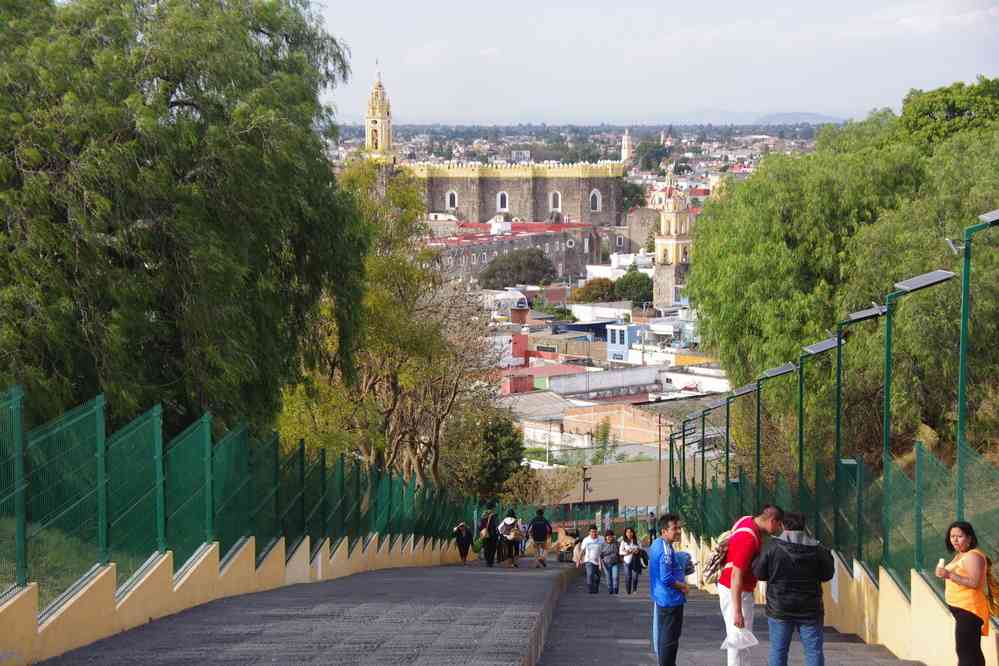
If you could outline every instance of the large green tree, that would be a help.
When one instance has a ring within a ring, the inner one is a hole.
[[[537,284],[551,281],[556,275],[555,267],[542,250],[535,248],[527,248],[513,251],[507,254],[500,255],[493,259],[478,276],[478,282],[481,287],[487,289],[501,289],[519,284]]]
[[[695,229],[694,258],[687,288],[699,312],[702,344],[718,352],[735,385],[751,381],[765,368],[799,358],[801,345],[823,338],[845,313],[882,301],[896,280],[938,267],[961,272],[959,259],[948,250],[944,237],[954,238],[982,212],[999,207],[999,112],[996,80],[980,79],[974,86],[956,85],[927,93],[913,92],[906,99],[900,116],[881,110],[863,121],[821,131],[815,154],[797,157],[770,155],[745,183],[731,184],[707,206]],[[905,299],[896,318],[896,378],[893,387],[897,447],[904,451],[917,435],[927,441],[953,443],[959,287],[957,282]],[[999,299],[996,253],[986,250],[999,242],[991,233],[978,239],[972,284],[974,298],[971,403],[973,443],[981,449],[998,450],[999,358],[987,340],[994,339]],[[846,448],[877,463],[880,448],[881,328],[874,324],[855,332],[846,348]],[[796,428],[794,379],[770,382],[766,392],[767,464],[789,464]],[[832,440],[832,384],[830,358],[810,363],[808,405],[809,456],[828,453]],[[752,414],[737,414],[736,442],[751,443]],[[752,400],[739,405],[752,412]]]
[[[0,349],[0,383],[19,382],[27,386],[31,420],[49,417],[102,391],[107,397],[113,426],[160,401],[165,406],[168,429],[178,428],[209,408],[224,424],[241,417],[266,426],[278,410],[281,385],[296,377],[302,364],[301,330],[325,291],[331,297],[339,326],[341,363],[349,367],[357,331],[366,237],[356,212],[334,183],[323,136],[332,126],[332,116],[319,95],[347,77],[345,48],[326,32],[306,1],[291,0],[196,3],[180,0],[72,0],[4,3],[0,9]]]
[[[627,272],[614,283],[614,295],[619,300],[626,300],[638,305],[652,301],[653,293],[653,283],[652,278],[638,270],[633,264]]]
[[[481,403],[477,408],[467,409],[457,416],[444,441],[441,464],[443,477],[449,488],[456,488],[467,496],[483,499],[495,499],[502,492],[504,485],[519,469],[524,457],[523,435],[508,414]]]

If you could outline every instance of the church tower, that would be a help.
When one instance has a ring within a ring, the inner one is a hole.
[[[368,153],[377,157],[387,157],[392,155],[393,145],[390,104],[381,79],[380,68],[376,73],[376,79],[369,98],[365,124],[365,146]]]
[[[621,154],[621,163],[628,163],[632,158],[634,154],[634,149],[628,128],[626,129],[622,139]]]

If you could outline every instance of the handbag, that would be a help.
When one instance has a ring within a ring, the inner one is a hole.
[[[484,523],[484,527],[479,531],[479,535],[480,539],[488,539],[490,536],[489,527],[490,521],[494,514],[489,513],[483,519]]]

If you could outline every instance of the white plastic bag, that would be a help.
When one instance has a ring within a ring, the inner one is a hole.
[[[751,630],[744,628],[733,628],[728,634],[721,646],[722,650],[732,649],[739,650],[750,648],[760,643]]]

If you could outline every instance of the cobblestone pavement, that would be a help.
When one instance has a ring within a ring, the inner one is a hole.
[[[632,666],[656,663],[650,643],[651,607],[645,572],[637,594],[610,596],[602,586],[600,595],[589,595],[581,578],[573,580],[557,605],[539,666],[580,666],[590,664],[628,664]],[[693,590],[686,608],[678,662],[680,666],[711,666],[725,664],[725,655],[720,649],[724,627],[720,615],[717,597]],[[825,635],[825,661],[830,666],[919,664],[915,662],[897,660],[884,646],[868,646],[857,637],[844,635],[827,628]],[[758,606],[753,628],[761,644],[752,650],[753,666],[766,665],[769,645],[766,617]],[[796,637],[792,643],[789,664],[795,666],[804,664],[801,646]]]
[[[526,568],[531,562],[524,558],[519,569],[489,568],[480,565],[393,569],[359,574],[328,582],[290,586],[271,591],[218,600],[151,623],[45,662],[54,665],[101,664],[183,665],[198,664],[425,664],[519,664],[528,653],[531,629],[540,618],[546,598],[565,567]]]

